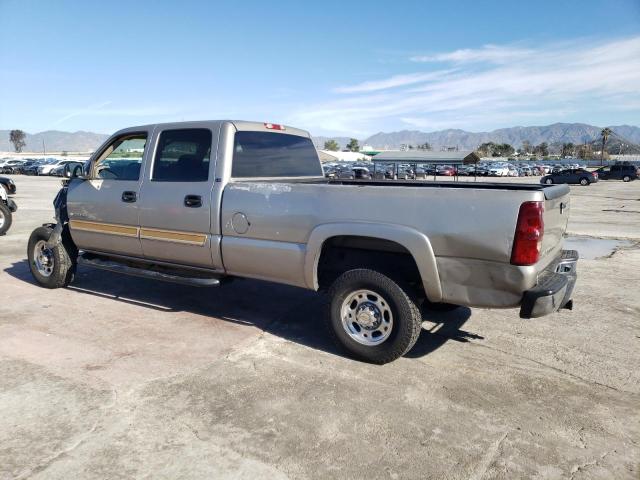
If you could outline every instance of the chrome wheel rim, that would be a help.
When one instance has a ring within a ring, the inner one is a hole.
[[[3,211],[1,209],[0,211],[0,228],[1,230],[4,226],[5,222],[5,216]]]
[[[53,255],[52,251],[48,247],[46,241],[41,240],[36,243],[34,250],[34,262],[36,269],[41,276],[48,277],[53,273],[54,263]]]
[[[390,306],[384,297],[373,291],[364,289],[355,291],[347,295],[341,306],[341,316],[343,329],[351,338],[362,345],[373,346],[383,343],[391,334],[393,327],[393,315]]]

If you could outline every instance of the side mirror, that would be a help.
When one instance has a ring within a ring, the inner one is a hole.
[[[83,167],[79,165],[71,166],[67,163],[64,167],[63,176],[65,178],[71,179],[76,178],[81,178],[83,175]]]

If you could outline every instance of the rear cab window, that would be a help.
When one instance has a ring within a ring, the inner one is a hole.
[[[208,181],[212,139],[212,134],[209,129],[199,128],[187,129],[164,130],[160,135],[153,164],[151,181],[185,182],[204,182]]]
[[[255,131],[239,131],[235,133],[232,166],[232,178],[307,177],[321,177],[323,174],[316,150],[310,138],[291,134]]]

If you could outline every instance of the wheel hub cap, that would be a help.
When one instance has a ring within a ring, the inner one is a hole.
[[[356,320],[362,327],[370,330],[376,328],[380,323],[381,319],[381,315],[379,310],[374,304],[368,303],[369,304],[364,304],[358,307],[356,314]]]
[[[52,252],[48,247],[45,241],[42,240],[37,242],[34,248],[34,263],[38,273],[46,277],[50,276],[53,272],[54,263],[53,258]]]
[[[392,332],[393,324],[393,315],[387,300],[379,294],[371,290],[357,290],[347,295],[342,303],[341,312],[342,325],[345,331],[352,339],[361,344],[368,346],[378,345],[385,341]]]

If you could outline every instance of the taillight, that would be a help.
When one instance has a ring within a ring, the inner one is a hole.
[[[542,240],[544,232],[544,224],[543,219],[544,205],[542,201],[532,201],[522,203],[519,210],[511,258],[511,264],[523,266],[532,265],[538,262],[540,254]]]

